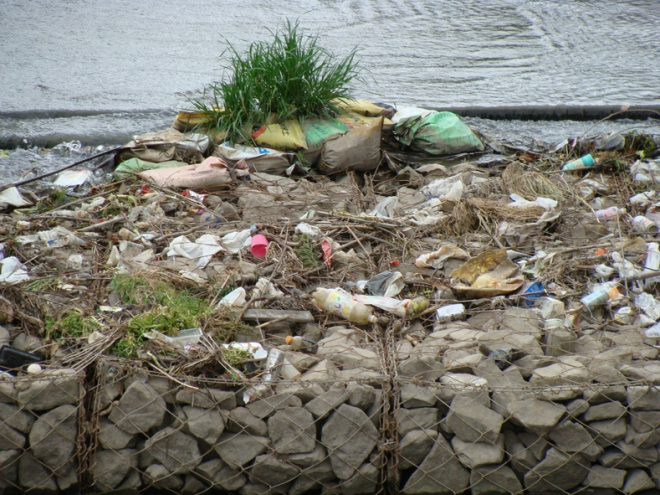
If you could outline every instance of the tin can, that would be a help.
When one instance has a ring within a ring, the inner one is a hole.
[[[562,170],[571,170],[592,167],[596,164],[596,162],[590,153],[586,155],[566,164],[562,168]]]
[[[594,213],[598,219],[607,220],[617,218],[621,215],[626,214],[626,209],[618,207],[612,207],[604,209],[598,210]]]
[[[658,233],[658,228],[655,222],[645,217],[646,216],[635,216],[633,220],[633,229],[638,232],[645,233]]]

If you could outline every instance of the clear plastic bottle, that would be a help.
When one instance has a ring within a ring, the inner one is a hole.
[[[355,301],[352,295],[340,288],[331,289],[319,288],[313,294],[313,298],[316,304],[323,310],[346,319],[357,324],[367,324],[377,321],[377,318],[372,314],[372,310],[363,303]]]

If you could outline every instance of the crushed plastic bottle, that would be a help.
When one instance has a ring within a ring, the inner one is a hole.
[[[313,294],[313,298],[316,304],[323,310],[346,319],[357,324],[366,324],[375,322],[377,319],[372,313],[371,309],[361,302],[356,301],[351,294],[340,288],[329,289],[323,288],[317,288]]]
[[[596,210],[595,212],[596,218],[603,220],[615,219],[625,214],[627,209],[623,208],[614,206],[604,209]]]
[[[412,299],[406,299],[400,300],[393,298],[381,296],[361,295],[357,295],[352,297],[361,303],[379,308],[400,317],[414,318],[429,307],[430,303],[425,297],[419,297]]]
[[[591,310],[597,307],[605,304],[609,301],[618,298],[620,295],[617,286],[611,283],[609,284],[602,284],[602,287],[587,295],[580,299],[580,301],[584,308]]]

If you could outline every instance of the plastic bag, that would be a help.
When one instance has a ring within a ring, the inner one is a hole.
[[[224,249],[218,243],[216,237],[209,234],[204,234],[194,242],[189,241],[185,236],[179,236],[171,241],[168,252],[166,254],[167,257],[179,255],[188,259],[194,260],[196,266],[200,268],[204,268],[215,254]]]
[[[0,273],[0,282],[9,283],[15,283],[30,279],[27,270],[17,257],[11,256],[0,261],[0,265],[2,266]]]
[[[276,123],[262,126],[252,133],[252,137],[256,144],[272,148],[279,150],[294,151],[307,148],[306,136],[299,122],[295,120],[288,120],[281,123]]]
[[[394,129],[395,134],[401,143],[410,147],[414,150],[436,155],[447,155],[468,152],[476,152],[483,151],[485,147],[472,131],[460,120],[458,116],[450,112],[433,112],[424,117],[414,116],[399,120]]]

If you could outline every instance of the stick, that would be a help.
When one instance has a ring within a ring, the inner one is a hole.
[[[0,191],[2,191],[9,188],[27,184],[56,174],[74,167],[97,158],[120,150],[124,146],[120,146],[102,152],[74,163],[61,168],[38,176],[33,178],[27,179],[9,184],[4,186],[0,186]]]

